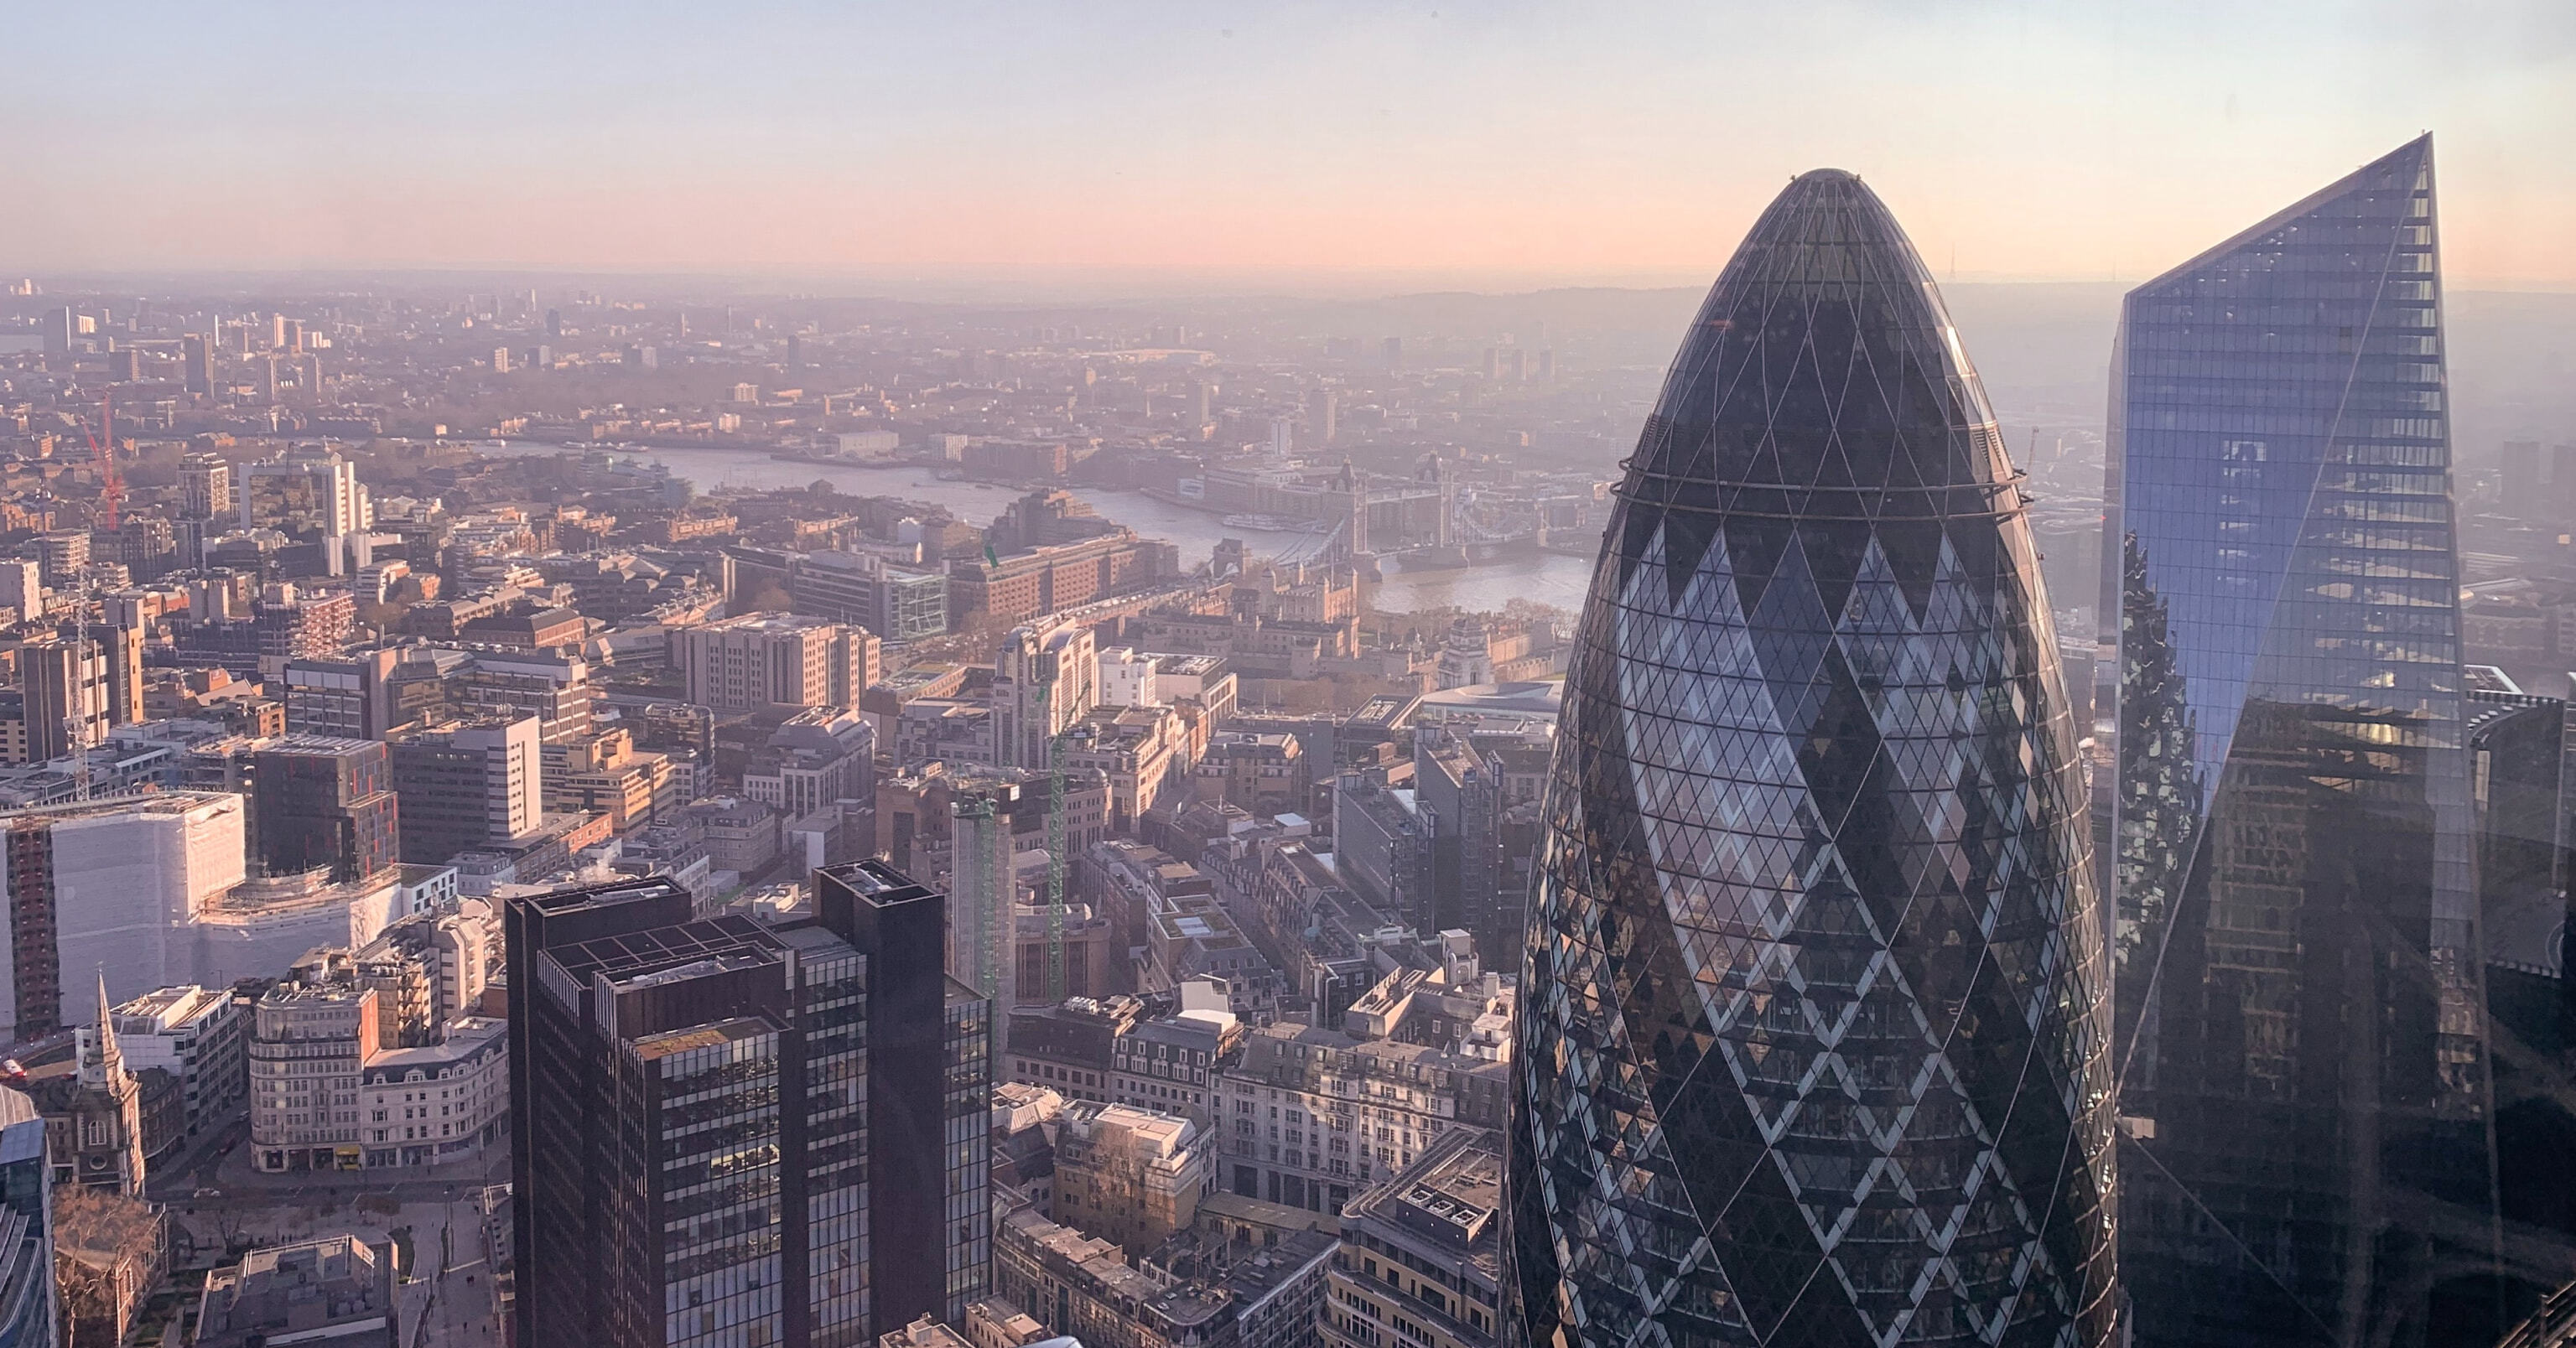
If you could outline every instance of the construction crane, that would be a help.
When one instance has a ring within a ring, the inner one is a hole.
[[[996,879],[993,830],[997,816],[995,801],[986,797],[958,803],[954,808],[956,818],[970,822],[975,845],[957,860],[960,881],[987,906],[986,911],[974,915],[980,925],[974,936],[978,944],[970,980],[979,994],[989,997],[1001,996],[1003,960],[1011,943],[1004,934],[1016,930],[1010,906],[1012,885],[1007,878]],[[992,910],[998,898],[998,911]]]
[[[1062,735],[1054,729],[1051,707],[1052,694],[1059,671],[1056,656],[1041,654],[1039,672],[1041,681],[1036,698],[1037,715],[1046,735],[1048,879],[1046,945],[1046,992],[1048,1004],[1060,1003],[1067,996],[1065,937],[1067,886],[1065,803],[1066,787],[1061,761]],[[999,559],[989,541],[984,549],[988,572],[998,569]]]
[[[1037,705],[1042,722],[1048,727],[1046,758],[1049,795],[1047,805],[1047,847],[1049,862],[1046,959],[1047,997],[1049,1004],[1061,1003],[1067,995],[1065,938],[1067,873],[1066,777],[1061,764],[1062,735],[1054,730],[1050,708],[1054,680],[1052,676],[1040,689]]]

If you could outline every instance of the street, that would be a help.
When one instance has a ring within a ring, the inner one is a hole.
[[[199,1263],[222,1260],[237,1246],[267,1247],[346,1232],[371,1243],[392,1242],[404,1250],[409,1278],[397,1297],[403,1348],[499,1343],[490,1259],[491,1237],[486,1228],[484,1190],[510,1180],[506,1146],[453,1165],[365,1171],[310,1171],[263,1174],[251,1167],[245,1122],[235,1121],[154,1170],[147,1183],[148,1196],[167,1205],[175,1241]]]

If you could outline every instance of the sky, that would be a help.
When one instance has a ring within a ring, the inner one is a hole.
[[[12,76],[0,85],[0,273],[416,268],[673,272],[830,279],[1085,274],[1156,284],[1256,278],[1294,288],[1704,283],[1788,177],[1821,165],[1856,170],[1883,196],[1944,279],[2141,281],[2428,128],[2435,133],[2446,272],[2452,286],[2576,290],[2576,7],[2563,0],[2029,2],[2017,0],[1703,0],[1681,4],[1292,3],[529,4],[444,0],[432,5],[20,4],[9,17]]]

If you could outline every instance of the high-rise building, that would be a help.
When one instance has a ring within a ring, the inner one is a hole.
[[[87,530],[54,530],[38,536],[33,543],[47,586],[59,589],[73,588],[79,583],[79,574],[91,561],[91,536]]]
[[[5,843],[5,867],[0,867],[0,899],[6,903],[5,949],[0,949],[0,1040],[15,1042],[44,1038],[66,1028],[64,998],[94,976],[105,981],[113,997],[128,998],[198,977],[199,944],[190,924],[246,878],[246,813],[242,797],[228,793],[173,791],[126,799],[34,809],[0,815],[0,843]]]
[[[1042,767],[1048,764],[1048,742],[1075,726],[1098,701],[1099,677],[1095,638],[1089,627],[1068,623],[1057,625],[1031,625],[1014,628],[999,645],[993,682],[994,763],[1004,767]]]
[[[183,457],[179,472],[182,518],[196,520],[210,520],[228,517],[235,511],[230,466],[226,460],[211,454],[193,454]]]
[[[45,313],[43,321],[42,334],[45,356],[61,358],[70,354],[76,325],[74,312],[68,307],[58,307]]]
[[[13,627],[32,620],[44,611],[43,569],[40,562],[31,558],[0,558],[0,626]]]
[[[210,339],[202,334],[188,334],[182,337],[183,388],[185,392],[194,395],[210,395],[213,390],[213,369]]]
[[[358,482],[355,466],[333,452],[299,451],[241,465],[236,485],[241,528],[276,528],[296,538],[320,535],[335,539],[366,528],[372,521],[364,487]],[[270,362],[268,397],[274,402],[274,362]]]
[[[282,679],[285,686],[285,712],[289,733],[324,735],[355,739],[384,739],[397,725],[392,680],[401,652],[390,648],[358,651],[341,658],[302,654],[286,659]]]
[[[399,861],[399,822],[387,747],[383,742],[295,734],[257,748],[253,761],[255,831],[260,860],[268,875],[285,875],[326,867],[332,881],[362,880],[388,873]]]
[[[689,701],[723,713],[823,706],[854,708],[879,674],[882,642],[867,630],[819,619],[770,613],[752,613],[684,629],[679,633]]]
[[[2115,347],[2108,442],[2105,641],[2116,656],[2116,940],[2124,1278],[2140,1343],[2206,1345],[2490,1342],[2512,1323],[2497,1289],[2564,1279],[2496,1221],[2494,1100],[2478,916],[2432,154],[2429,136],[2412,141],[2129,293]]]
[[[117,624],[97,628],[104,683],[104,703],[107,722],[110,726],[130,725],[143,720],[143,649],[147,642],[147,634],[143,626]]]
[[[0,1292],[0,1344],[13,1348],[37,1348],[58,1342],[53,1206],[52,1159],[47,1145],[46,1124],[26,1095],[15,1090],[0,1090]]]
[[[1318,448],[1336,443],[1338,438],[1337,415],[1337,393],[1331,389],[1315,389],[1307,395],[1306,443],[1309,448]]]
[[[2116,1337],[2107,945],[2088,850],[2082,770],[2023,499],[1985,396],[1928,272],[1886,207],[1853,175],[1828,169],[1798,176],[1760,217],[1699,310],[1620,487],[1571,660],[1527,931],[1506,1180],[1506,1284],[1529,1343],[1855,1344],[2016,1342],[2099,1348]]]
[[[16,645],[19,687],[22,692],[28,762],[45,763],[104,742],[109,723],[107,658],[98,640],[50,634]]]
[[[388,744],[391,780],[401,802],[400,852],[405,863],[441,865],[463,851],[525,839],[542,824],[542,770],[538,716],[524,713],[516,717],[495,717],[473,724],[453,723],[406,732]]]
[[[520,1340],[642,1347],[714,1335],[793,1348],[864,1343],[926,1314],[956,1323],[985,1290],[990,1253],[986,1144],[991,1072],[985,1036],[990,1004],[945,976],[940,955],[944,900],[877,861],[817,871],[814,917],[775,927],[735,915],[692,921],[689,891],[663,876],[513,900],[507,909],[510,1059]]]

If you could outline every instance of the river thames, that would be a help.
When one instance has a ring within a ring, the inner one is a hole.
[[[726,487],[759,490],[804,486],[819,479],[852,496],[889,496],[941,506],[967,522],[987,525],[1020,493],[1006,486],[934,479],[921,467],[859,468],[775,460],[762,452],[678,448],[617,450],[657,460],[707,493]],[[1577,613],[1593,566],[1589,558],[1540,553],[1478,567],[1393,572],[1371,589],[1370,602],[1385,612],[1411,612],[1451,605],[1469,611],[1499,611],[1512,599],[1523,598]],[[1071,486],[1068,490],[1106,517],[1148,535],[1177,543],[1185,568],[1207,560],[1220,538],[1241,538],[1258,554],[1288,549],[1310,537],[1301,533],[1243,529],[1224,525],[1217,514],[1173,505],[1133,491]],[[514,441],[497,451],[522,455],[564,452],[565,446]]]

